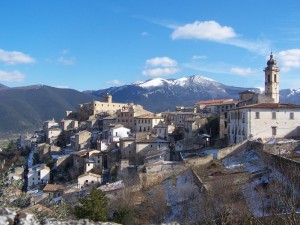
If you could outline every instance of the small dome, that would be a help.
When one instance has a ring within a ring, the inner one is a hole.
[[[276,61],[273,57],[273,55],[271,52],[270,58],[267,62],[268,67],[269,66],[276,65]]]

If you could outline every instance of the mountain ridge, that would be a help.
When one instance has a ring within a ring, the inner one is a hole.
[[[176,106],[192,106],[197,102],[202,100],[228,98],[238,99],[240,91],[251,90],[257,92],[261,91],[257,88],[249,88],[229,86],[203,76],[197,75],[175,79],[170,79],[156,78],[141,82],[137,82],[116,87],[111,87],[104,89],[80,92],[76,90],[64,88],[57,88],[45,85],[35,85],[16,87],[12,87],[0,86],[0,134],[9,133],[20,133],[39,128],[44,120],[52,119],[53,117],[58,120],[64,118],[66,110],[76,110],[77,105],[94,100],[101,100],[106,93],[113,95],[113,102],[130,103],[141,104],[146,109],[153,112],[160,112],[169,110],[174,111]],[[280,90],[280,101],[284,103],[289,103],[300,104],[300,88],[298,89],[286,89]]]

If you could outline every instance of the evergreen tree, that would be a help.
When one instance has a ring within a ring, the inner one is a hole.
[[[74,213],[78,219],[84,219],[82,218],[89,219],[95,221],[99,221],[103,222],[107,221],[107,210],[108,200],[106,196],[102,191],[95,188],[92,188],[92,189],[89,196],[85,198],[79,198],[79,202],[80,204],[74,208]]]

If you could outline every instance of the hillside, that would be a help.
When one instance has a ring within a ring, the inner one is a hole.
[[[62,119],[65,115],[65,110],[75,110],[77,105],[77,104],[91,101],[93,99],[90,95],[70,89],[62,89],[41,85],[2,89],[0,91],[0,132],[2,135],[6,133],[18,133],[29,130],[35,129],[41,126],[42,121],[53,118],[58,119]]]

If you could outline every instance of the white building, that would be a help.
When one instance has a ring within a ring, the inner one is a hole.
[[[263,140],[274,138],[283,138],[294,137],[299,136],[300,132],[300,105],[287,104],[273,103],[257,103],[259,104],[250,105],[242,107],[232,110],[228,113],[228,139],[230,144],[240,142],[247,139],[255,139],[260,138]]]
[[[130,132],[130,129],[126,128],[122,125],[120,124],[118,124],[114,126],[109,129],[108,134],[108,142],[119,142],[120,138],[128,137]]]
[[[78,176],[78,187],[81,188],[89,186],[99,186],[102,182],[102,176],[97,174],[91,173],[90,172],[82,175]]]
[[[50,168],[45,165],[47,164],[38,164],[30,168],[29,169],[28,176],[27,174],[28,180],[28,187],[31,187],[35,185],[42,184],[47,184],[50,178]]]

